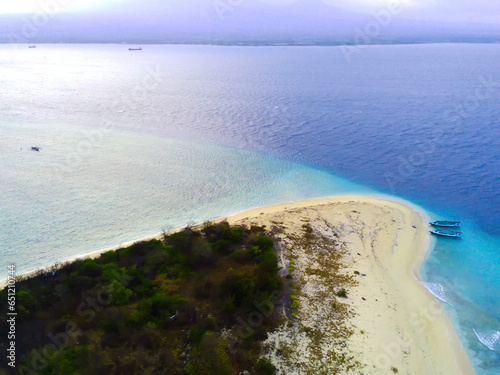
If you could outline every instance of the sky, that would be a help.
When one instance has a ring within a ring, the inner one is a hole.
[[[96,7],[103,3],[113,3],[113,1],[105,0],[58,0],[53,1],[41,0],[18,0],[14,1],[4,1],[0,2],[0,14],[25,13],[35,13],[40,11],[44,6],[49,7],[55,6],[56,3],[63,11],[79,11],[83,9],[95,8]]]
[[[215,13],[217,7],[221,9],[238,8],[259,3],[269,7],[276,11],[284,7],[288,7],[297,3],[311,4],[311,8],[317,7],[319,1],[329,6],[353,12],[368,13],[379,11],[395,5],[402,7],[401,16],[410,19],[422,20],[488,23],[500,23],[500,0],[494,0],[317,0],[183,0],[20,0],[10,1],[0,1],[0,14],[25,13],[33,13],[38,12],[45,7],[57,7],[64,12],[79,12],[91,10],[110,10],[123,7],[145,11],[149,9],[157,9],[159,5],[167,10],[187,13],[192,12],[196,8],[203,9],[212,8]]]
[[[500,41],[500,0],[14,0],[0,0],[0,43],[11,42],[73,42],[190,43],[230,43],[256,41],[267,41],[291,43],[356,43],[356,29],[361,28],[380,27],[372,41],[381,43],[423,41]]]

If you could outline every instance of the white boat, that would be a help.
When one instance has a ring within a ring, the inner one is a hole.
[[[435,230],[430,230],[430,233],[442,236],[454,238],[461,238],[462,234],[462,232],[450,231],[446,231],[438,229],[433,229]]]
[[[428,223],[434,226],[443,227],[459,227],[461,223],[460,221],[436,221]]]

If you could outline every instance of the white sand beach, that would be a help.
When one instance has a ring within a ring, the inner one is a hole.
[[[397,373],[416,375],[443,374],[473,374],[474,370],[462,345],[446,313],[438,301],[419,281],[419,270],[429,248],[430,240],[425,213],[407,203],[366,196],[344,196],[309,200],[299,202],[249,210],[228,218],[230,224],[248,224],[266,225],[269,230],[277,223],[286,229],[286,236],[300,232],[305,222],[310,224],[314,230],[344,246],[345,251],[343,259],[346,274],[360,273],[356,277],[357,285],[348,288],[348,297],[341,301],[349,306],[350,317],[347,323],[354,333],[346,341],[345,353],[355,357],[362,367],[352,373],[374,374]],[[270,348],[269,354],[282,373],[319,373],[320,367],[311,365],[313,357],[316,363],[324,361],[320,368],[335,371],[328,368],[328,351],[335,339],[328,342],[328,320],[336,317],[326,309],[330,298],[316,299],[317,291],[328,286],[319,277],[307,277],[305,270],[314,262],[314,255],[294,247],[295,277],[303,283],[299,297],[301,306],[297,313],[299,322],[290,328],[284,328],[268,340]],[[321,328],[321,323],[326,326],[319,342],[307,342],[311,339],[297,331],[297,327]],[[291,361],[287,364],[280,363],[279,346],[284,344],[292,347]],[[283,268],[287,266],[288,252],[285,235],[280,256]],[[314,345],[321,346],[323,355],[314,354]],[[338,373],[351,373],[347,370]]]

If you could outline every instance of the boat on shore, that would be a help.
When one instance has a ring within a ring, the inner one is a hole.
[[[462,232],[452,231],[446,231],[438,229],[432,229],[434,230],[430,230],[430,233],[441,236],[455,238],[461,238],[462,236]]]
[[[436,221],[428,223],[433,226],[444,227],[459,227],[461,223],[460,221]]]

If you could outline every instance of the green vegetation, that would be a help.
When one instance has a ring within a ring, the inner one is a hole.
[[[291,302],[291,306],[294,311],[300,307],[300,302],[296,294],[291,294],[290,298]]]
[[[345,288],[342,288],[335,294],[339,297],[343,298],[347,298],[347,292]]]
[[[276,374],[276,369],[269,359],[265,358],[260,358],[255,365],[256,375],[272,375]]]
[[[224,222],[218,224],[206,223],[200,231],[188,228],[158,240],[141,242],[120,250],[105,253],[96,259],[79,260],[17,281],[17,308],[19,324],[16,332],[18,367],[19,374],[155,374],[159,373],[195,375],[234,374],[246,371],[250,374],[275,374],[274,366],[267,360],[261,358],[259,342],[265,339],[267,331],[278,325],[281,317],[274,306],[283,294],[284,282],[278,275],[278,266],[273,239],[267,236],[261,227],[232,227]],[[0,307],[6,312],[6,289],[0,295]],[[0,328],[1,337],[7,337],[7,327],[3,322]],[[0,349],[6,352],[5,339],[0,345]]]

